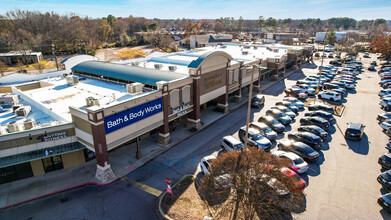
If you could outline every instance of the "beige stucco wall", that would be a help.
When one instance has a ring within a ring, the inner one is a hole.
[[[30,162],[30,163],[34,176],[39,176],[45,174],[45,172],[43,166],[42,161],[40,158],[39,160],[35,160]]]
[[[61,155],[63,163],[64,169],[76,166],[85,163],[85,159],[84,155],[83,150],[79,150],[81,151],[77,151],[69,153],[63,154]]]

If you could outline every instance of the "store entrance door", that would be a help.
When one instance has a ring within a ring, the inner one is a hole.
[[[57,155],[57,156],[50,157],[42,159],[44,169],[46,173],[49,172],[61,169],[63,169],[63,164],[62,160],[61,155]]]

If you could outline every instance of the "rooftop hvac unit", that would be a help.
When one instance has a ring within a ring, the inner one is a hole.
[[[227,48],[227,46],[225,45],[221,45],[220,48]]]
[[[99,100],[93,97],[87,97],[86,100],[87,106],[100,106]]]
[[[34,119],[26,119],[28,120],[24,121],[24,128],[25,130],[29,130],[36,127],[36,125]]]
[[[138,83],[134,83],[130,84],[127,84],[126,89],[127,87],[127,92],[129,93],[136,94],[134,93],[139,93],[143,91],[144,84]]]
[[[132,62],[131,65],[134,66],[139,66],[140,62]]]
[[[24,106],[19,108],[15,111],[16,115],[16,116],[21,117],[26,117],[31,111],[31,107],[29,106]]]
[[[7,125],[7,128],[9,133],[18,132],[22,130],[21,128],[20,130],[19,124],[15,121],[11,122],[10,121]]]
[[[274,49],[273,52],[278,53],[279,51],[279,49]]]
[[[77,76],[73,75],[68,75],[70,76],[66,76],[66,80],[69,86],[70,85],[75,85],[79,83],[79,78]]]
[[[248,49],[251,47],[248,45],[244,45],[243,48]]]
[[[156,64],[154,65],[155,69],[159,69],[162,68],[162,64]]]
[[[247,55],[248,53],[248,51],[242,51],[243,56],[244,55]]]
[[[256,46],[254,46],[254,50],[257,50],[259,48]]]
[[[177,69],[177,66],[169,66],[169,70],[174,71]]]
[[[17,109],[23,106],[23,104],[17,104],[12,106],[12,111],[15,113]]]
[[[17,95],[7,94],[5,94],[1,96],[0,99],[0,104],[8,104],[6,105],[13,104],[17,104],[19,100],[18,99]]]

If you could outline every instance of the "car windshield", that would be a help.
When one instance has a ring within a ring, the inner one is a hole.
[[[301,158],[297,158],[292,161],[296,164],[300,164],[304,163],[304,160]]]
[[[244,148],[244,144],[242,143],[238,144],[237,144],[233,146],[235,150],[236,149],[239,149]]]
[[[388,157],[384,155],[383,158],[385,161],[390,162],[391,162],[391,158]]]
[[[385,178],[386,176],[386,179],[390,181],[391,179],[391,170],[388,170],[386,173]]]
[[[282,112],[280,112],[275,115],[278,117],[282,117],[287,116]]]
[[[292,177],[296,179],[297,181],[301,181],[301,177],[297,174],[294,174]]]
[[[286,108],[287,109],[282,109],[282,110],[284,113],[289,112],[290,112],[290,110]]]
[[[260,102],[262,100],[260,98],[256,97],[254,97],[253,100],[257,102]]]
[[[360,134],[361,133],[360,130],[348,128],[347,131],[348,132],[354,134]]]
[[[305,154],[310,154],[314,152],[314,150],[310,147],[304,146],[306,147],[303,147],[301,148]]]
[[[252,135],[252,139],[255,140],[259,140],[264,138],[264,136],[263,135],[259,133],[260,134],[256,134]]]
[[[276,120],[274,118],[271,122],[272,125],[276,125],[280,123]]]
[[[272,132],[272,129],[270,127],[266,127],[262,130],[266,133],[268,133]]]

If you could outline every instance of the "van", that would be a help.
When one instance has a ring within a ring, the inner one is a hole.
[[[225,151],[229,152],[235,150],[241,150],[239,149],[244,148],[244,144],[240,141],[236,139],[232,136],[226,136],[221,140],[221,144],[220,145],[223,151]]]

